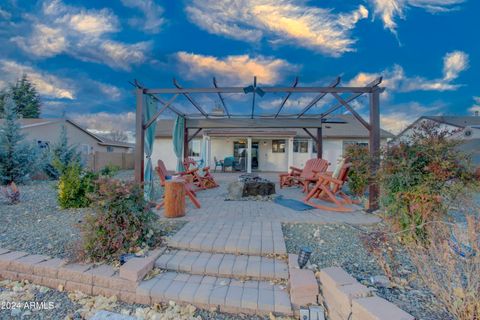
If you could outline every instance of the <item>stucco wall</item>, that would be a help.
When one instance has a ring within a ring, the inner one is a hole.
[[[58,142],[60,135],[63,122],[54,122],[49,124],[25,127],[22,131],[25,133],[27,139],[31,139],[35,142],[39,140],[49,142],[50,146]],[[99,145],[97,140],[91,136],[70,123],[66,122],[67,136],[70,144],[77,146],[78,151],[83,152],[85,148],[81,145],[89,145],[90,153],[95,152],[107,152],[107,146]],[[113,152],[127,152],[127,148],[117,147],[113,147]]]

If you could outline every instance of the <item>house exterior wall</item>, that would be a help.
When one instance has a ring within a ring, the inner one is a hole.
[[[259,145],[258,155],[259,159],[259,171],[263,171],[284,172],[288,170],[288,144],[289,138],[277,138],[286,140],[285,153],[272,153],[272,138],[252,138],[253,141],[258,141]],[[154,144],[152,159],[153,164],[156,165],[158,159],[162,159],[168,170],[176,170],[176,157],[173,150],[172,138],[156,138]],[[333,170],[337,164],[339,159],[343,154],[343,149],[344,141],[354,141],[360,143],[368,143],[368,139],[327,139],[323,139],[323,158],[331,163],[329,170]],[[227,137],[210,137],[210,159],[209,164],[212,169],[215,167],[214,157],[221,160],[229,156],[233,156],[233,142],[241,138]],[[308,140],[308,152],[304,153],[294,152],[292,165],[298,167],[303,168],[307,160],[316,157],[316,153],[313,153],[313,140],[304,138],[300,140]],[[382,145],[386,145],[386,139],[381,140]]]
[[[107,152],[107,146],[99,145],[97,140],[77,127],[67,122],[65,122],[69,144],[77,146],[77,150],[83,153],[87,153],[88,148],[88,153],[101,152]],[[27,139],[37,142],[38,140],[43,141],[48,141],[50,146],[54,145],[59,141],[60,135],[64,122],[53,122],[48,124],[25,127],[21,130],[25,133]],[[111,152],[117,153],[128,152],[128,148],[118,147],[112,146]]]

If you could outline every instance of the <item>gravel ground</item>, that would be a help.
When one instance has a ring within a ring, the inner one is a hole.
[[[77,224],[82,222],[83,216],[92,209],[86,208],[65,210],[58,207],[56,196],[56,181],[34,181],[29,184],[20,186],[21,202],[15,205],[8,205],[0,194],[0,247],[16,250],[22,250],[34,254],[42,254],[64,258],[73,258],[74,247],[80,236]],[[172,221],[159,222],[158,229],[165,235],[171,235],[184,225],[186,221],[176,220]],[[134,171],[120,171],[116,177],[125,180],[131,179]]]
[[[383,275],[373,256],[365,249],[359,237],[362,232],[356,228],[344,224],[326,225],[296,224],[284,224],[283,229],[288,253],[298,253],[301,247],[306,246],[310,247],[313,251],[310,261],[310,268],[314,270],[332,266],[340,266],[364,284],[370,285],[369,280],[371,276]],[[394,288],[375,287],[378,295],[392,302],[418,319],[433,320],[446,320],[453,319],[425,287],[421,286],[415,278],[414,268],[410,264],[406,256],[403,254],[397,257],[401,266],[398,274],[401,280],[405,281],[405,285]],[[368,232],[367,227],[361,227]]]

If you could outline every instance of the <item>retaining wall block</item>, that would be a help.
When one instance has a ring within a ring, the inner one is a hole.
[[[383,299],[376,296],[372,297],[354,299],[352,303],[352,320],[415,320],[415,318],[406,312],[402,310],[392,303],[391,303],[384,299]]]
[[[119,276],[121,278],[132,281],[137,282],[143,279],[148,272],[153,269],[156,259],[162,254],[165,249],[157,249],[149,252],[147,257],[136,257],[129,260],[123,265],[120,267]]]

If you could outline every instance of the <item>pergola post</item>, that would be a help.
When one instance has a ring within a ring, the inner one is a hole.
[[[322,133],[322,127],[318,127],[320,128],[317,128],[317,137],[316,141],[314,141],[316,144],[317,154],[317,158],[320,159],[322,158],[323,154],[323,143],[322,138],[323,140]]]
[[[143,104],[143,100],[144,88],[137,88],[136,91],[136,136],[135,155],[135,159],[134,172],[135,182],[142,183],[144,179],[144,174],[143,176],[144,168],[144,141],[145,137],[144,132],[144,123]]]
[[[380,121],[379,104],[380,106],[379,96],[380,90],[376,90],[369,94],[370,114],[369,146],[370,155],[373,160],[371,165],[372,175],[376,172],[379,166],[380,138]],[[371,211],[377,210],[379,207],[378,199],[379,197],[379,187],[375,180],[369,186],[369,201],[368,210]]]
[[[185,124],[184,133],[184,138],[183,155],[184,159],[189,157],[189,144],[188,129]]]

